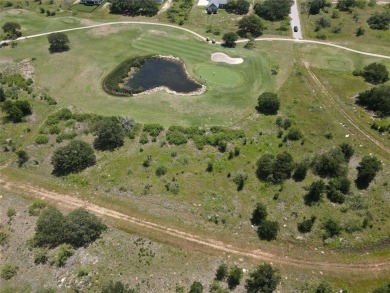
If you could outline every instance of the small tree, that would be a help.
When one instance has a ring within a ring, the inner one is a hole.
[[[200,282],[196,281],[194,281],[191,286],[190,289],[189,293],[202,293],[203,291],[203,286]]]
[[[69,46],[69,40],[66,34],[61,32],[57,32],[59,33],[53,33],[49,35],[48,36],[48,40],[50,45],[49,50],[50,53],[58,53],[62,52],[69,51],[70,47]]]
[[[245,182],[248,178],[248,174],[247,173],[243,171],[240,171],[236,173],[233,178],[233,182],[237,185],[237,191],[241,191],[243,189]]]
[[[222,38],[224,42],[224,46],[229,47],[235,47],[236,43],[236,42],[238,39],[238,35],[234,32],[227,32],[229,33],[225,33]]]
[[[277,237],[278,232],[280,228],[279,227],[279,223],[275,221],[265,220],[259,224],[257,232],[260,239],[262,240],[271,241],[276,239]]]
[[[16,266],[10,263],[6,263],[1,269],[0,273],[0,277],[6,280],[8,280],[12,278],[16,275],[18,270],[18,266]]]
[[[257,111],[263,114],[268,115],[276,115],[280,107],[280,101],[276,93],[266,92],[262,94],[261,94],[258,99]]]
[[[362,74],[365,80],[370,83],[374,84],[378,84],[386,82],[389,78],[389,73],[385,65],[384,65],[380,63],[376,63],[374,62],[364,67],[363,70]]]
[[[265,263],[257,267],[255,271],[251,273],[249,278],[247,279],[245,287],[248,293],[257,293],[261,292],[266,293],[271,293],[275,291],[277,287],[281,280],[281,276],[279,270],[273,268],[270,264]]]
[[[256,173],[258,178],[264,181],[269,181],[271,176],[273,172],[274,156],[270,154],[265,154],[258,160],[256,164],[257,166]]]
[[[342,229],[339,223],[339,222],[336,221],[332,219],[327,219],[323,224],[322,229],[323,227],[324,232],[323,237],[324,239],[331,238],[340,234]]]
[[[325,189],[325,184],[323,180],[319,180],[314,182],[309,186],[309,190],[308,192],[305,196],[305,204],[310,205],[312,205],[320,201],[323,193],[324,193]]]
[[[224,263],[222,263],[217,269],[215,279],[219,281],[223,281],[227,276],[228,272],[228,268],[226,264]]]
[[[27,152],[23,150],[19,150],[17,153],[18,158],[17,162],[19,166],[20,167],[24,165],[29,159],[29,156]]]
[[[251,221],[252,225],[259,225],[266,219],[268,215],[267,208],[264,204],[260,203],[257,203],[256,207],[252,213],[252,216]]]
[[[282,20],[288,16],[291,10],[291,6],[293,5],[294,1],[292,0],[265,0],[265,1],[255,4],[254,9],[256,14],[263,18],[267,20],[273,21],[277,21]]]
[[[385,13],[375,13],[367,19],[367,22],[371,29],[380,30],[385,30],[389,29],[390,21],[390,14],[387,12],[383,12]]]
[[[9,39],[16,39],[18,38],[23,34],[20,32],[21,28],[20,24],[12,21],[8,21],[10,22],[6,22],[2,27],[3,30],[6,35],[6,38]]]
[[[380,170],[382,170],[382,164],[374,155],[373,157],[369,156],[365,156],[362,160],[357,168],[358,172],[356,183],[358,187],[359,188],[363,189],[367,188],[372,181]]]
[[[227,280],[229,289],[232,290],[234,289],[239,285],[243,275],[242,269],[236,266],[232,267],[229,273],[228,278]]]
[[[123,146],[124,142],[125,134],[122,125],[115,120],[110,118],[106,118],[98,121],[95,125],[92,133],[96,136],[93,144],[96,149],[104,151],[105,150],[113,150],[119,147]]]
[[[53,247],[63,242],[63,230],[65,222],[65,218],[61,212],[57,208],[49,207],[41,212],[36,225],[35,232],[34,240],[37,245],[42,246],[46,246]]]
[[[285,152],[278,154],[275,159],[273,166],[273,177],[276,182],[281,182],[290,178],[291,174],[294,169],[295,165],[292,157],[289,153],[285,151]]]
[[[115,282],[111,281],[110,282],[105,284],[102,289],[101,293],[136,293],[136,291],[132,289],[129,289],[128,286],[123,284],[122,282],[118,281],[114,283]]]
[[[240,36],[245,37],[249,33],[253,38],[261,36],[263,32],[264,26],[262,22],[260,17],[255,14],[251,14],[253,15],[246,16],[241,19],[238,23],[239,30],[238,33]]]
[[[295,181],[298,182],[302,181],[306,178],[308,167],[306,162],[301,162],[296,165],[294,172],[292,176]]]
[[[88,143],[78,140],[72,140],[67,146],[61,147],[57,149],[54,153],[52,157],[51,162],[54,168],[53,173],[60,176],[62,175],[66,175],[70,173],[76,173],[81,171],[89,167],[94,165],[96,161],[96,157],[92,148]]]
[[[311,230],[315,222],[316,218],[317,217],[313,216],[309,219],[306,219],[299,223],[298,224],[298,231],[301,233],[307,233],[311,232]]]
[[[343,143],[339,145],[339,147],[344,156],[346,162],[349,162],[352,157],[353,156],[355,151],[354,150],[352,146],[347,143]]]

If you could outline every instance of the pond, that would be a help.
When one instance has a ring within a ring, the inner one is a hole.
[[[183,64],[179,61],[174,59],[158,58],[151,57],[145,59],[143,65],[125,81],[123,87],[128,90],[141,88],[145,91],[160,87],[165,87],[177,93],[190,93],[201,90],[202,86],[191,79],[188,75]]]

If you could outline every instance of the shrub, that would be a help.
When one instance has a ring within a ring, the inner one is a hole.
[[[258,99],[257,111],[263,114],[268,115],[276,115],[280,107],[280,101],[276,93],[266,92],[262,94],[261,94]]]
[[[288,132],[287,135],[287,139],[294,141],[297,141],[303,138],[303,134],[301,130],[295,127],[291,127]]]
[[[19,150],[17,153],[17,158],[18,156],[17,162],[19,167],[23,166],[29,159],[29,156],[27,152],[23,150]]]
[[[308,192],[305,196],[304,200],[306,205],[312,205],[320,201],[323,193],[324,193],[325,189],[325,184],[323,180],[319,180],[314,182],[309,186],[309,190]]]
[[[56,246],[62,242],[64,238],[63,235],[63,231],[65,223],[65,218],[61,212],[57,208],[49,207],[41,212],[36,224],[34,240],[35,244],[39,246],[47,246],[52,247]]]
[[[345,157],[344,153],[338,148],[325,153],[315,156],[312,162],[312,169],[315,174],[324,177],[336,177],[345,176],[347,169],[346,164]]]
[[[270,176],[272,175],[273,171],[274,156],[269,154],[265,154],[256,162],[257,168],[256,173],[258,178],[264,181],[270,181]]]
[[[76,173],[81,171],[89,167],[94,165],[96,162],[96,158],[94,152],[92,148],[88,143],[78,140],[72,140],[67,146],[61,147],[56,150],[51,158],[51,162],[54,168],[53,173],[60,176],[62,175],[66,175],[70,173]]]
[[[308,167],[308,166],[305,162],[301,162],[296,165],[294,172],[292,176],[295,181],[298,182],[302,181],[306,178]]]
[[[32,204],[28,207],[28,211],[30,216],[39,216],[40,212],[46,207],[46,203],[42,200],[34,200]]]
[[[113,150],[119,147],[123,146],[124,142],[125,133],[121,124],[120,124],[115,120],[111,118],[104,118],[106,119],[101,119],[94,125],[93,134],[96,136],[93,144],[96,149],[104,151],[105,150]]]
[[[162,125],[158,124],[145,124],[143,130],[143,131],[148,133],[149,135],[153,137],[157,137],[164,129]]]
[[[191,286],[190,289],[189,293],[202,293],[203,291],[203,286],[200,282],[196,281],[194,281]]]
[[[18,270],[18,266],[16,266],[10,263],[6,263],[1,269],[0,273],[0,277],[6,280],[8,280],[12,278],[16,275]]]
[[[260,292],[269,293],[274,292],[281,280],[281,276],[279,270],[273,268],[270,264],[265,263],[257,267],[250,275],[246,282],[245,287],[248,293],[256,293]]]
[[[9,236],[6,232],[2,231],[0,231],[0,246],[4,245],[6,243]]]
[[[352,157],[353,156],[355,151],[354,150],[352,146],[347,143],[343,143],[339,145],[339,147],[344,156],[346,162],[349,162]]]
[[[276,239],[277,237],[278,232],[280,228],[279,227],[279,223],[275,221],[265,220],[261,222],[258,227],[257,233],[260,239],[263,240],[271,241]]]
[[[70,257],[73,255],[74,251],[71,245],[67,244],[61,244],[59,247],[59,251],[56,258],[55,263],[57,267],[61,267],[64,266],[69,257]]]
[[[59,143],[60,143],[64,140],[71,140],[75,138],[76,136],[77,138],[77,133],[73,131],[64,133],[59,134],[56,138],[56,142]]]
[[[122,282],[118,281],[114,283],[115,282],[111,281],[108,283],[104,284],[101,292],[104,293],[136,293],[136,291],[132,289],[129,289],[128,286],[124,285]]]
[[[143,132],[142,132],[140,136],[139,143],[143,144],[147,144],[149,141],[147,133]]]
[[[387,12],[383,12],[385,13],[375,13],[367,19],[367,22],[371,29],[378,30],[385,30],[389,29],[390,21],[390,14]]]
[[[372,181],[380,170],[382,170],[382,164],[376,157],[366,156],[365,156],[359,164],[360,165],[356,168],[358,171],[358,173],[356,181],[358,187],[362,189],[367,188]]]
[[[228,268],[226,264],[225,263],[221,263],[216,272],[216,274],[215,279],[219,281],[223,281],[227,276],[228,272]]]
[[[175,182],[171,181],[173,182],[168,182],[165,186],[167,191],[171,193],[176,195],[177,193],[178,195],[179,190],[179,186],[177,182]]]
[[[49,133],[52,134],[59,134],[61,131],[60,127],[57,125],[52,125],[49,129]]]
[[[317,217],[313,216],[309,219],[306,219],[299,223],[298,224],[298,231],[301,233],[307,233],[311,232],[311,230],[315,222],[316,218]]]
[[[247,173],[243,171],[240,171],[236,173],[233,178],[233,182],[237,185],[237,191],[241,191],[243,189],[245,182],[248,178],[248,174]]]
[[[43,134],[39,134],[41,135],[38,135],[35,141],[38,144],[47,144],[49,140],[48,136]]]
[[[47,262],[48,258],[47,253],[48,255],[48,250],[45,248],[35,248],[33,252],[34,256],[34,263],[37,264],[45,264]]]
[[[212,172],[213,170],[213,163],[212,162],[208,162],[206,169],[206,172]]]
[[[374,290],[373,293],[389,293],[390,291],[390,282],[388,282],[379,287]]]
[[[167,172],[167,168],[164,166],[159,166],[156,170],[156,175],[159,177],[164,176]]]
[[[252,225],[259,225],[264,221],[265,221],[268,215],[267,208],[264,204],[260,203],[257,203],[256,207],[252,213],[251,221]]]
[[[321,282],[318,286],[315,291],[315,293],[332,293],[333,291],[333,290],[330,285],[325,282]]]
[[[187,139],[186,135],[178,131],[173,131],[169,130],[166,137],[169,144],[180,145],[187,143],[188,139]]]
[[[339,223],[339,222],[336,221],[332,219],[329,219],[324,222],[322,227],[324,231],[323,237],[324,239],[331,238],[340,234],[342,229]]]
[[[7,215],[10,219],[11,218],[16,215],[16,211],[15,208],[11,207],[7,209]]]
[[[363,70],[362,75],[367,82],[374,84],[378,84],[386,82],[389,78],[389,73],[385,65],[384,65],[380,63],[376,63],[374,62],[364,67]]]
[[[239,285],[243,275],[242,269],[238,268],[237,266],[233,266],[230,271],[227,280],[229,289],[232,290],[234,289]]]

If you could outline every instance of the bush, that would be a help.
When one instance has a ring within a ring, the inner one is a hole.
[[[374,62],[364,67],[363,70],[362,75],[367,82],[374,84],[378,84],[383,83],[389,80],[389,73],[385,65],[384,65],[380,63],[376,63]]]
[[[68,259],[70,257],[73,255],[74,251],[71,245],[67,244],[61,244],[59,247],[59,251],[56,258],[55,263],[57,267],[63,267]]]
[[[61,131],[60,127],[57,125],[52,125],[49,129],[49,133],[52,134],[59,134]]]
[[[228,268],[226,264],[222,263],[218,268],[216,272],[216,274],[215,279],[219,281],[222,281],[227,277],[228,273]]]
[[[29,159],[29,156],[27,152],[23,150],[20,150],[16,153],[18,158],[17,161],[19,167],[23,166]]]
[[[336,221],[332,219],[329,219],[324,222],[322,227],[324,231],[323,237],[324,239],[331,238],[340,234],[342,229],[339,223],[339,222]]]
[[[166,137],[169,144],[180,145],[187,143],[188,139],[187,139],[186,135],[178,131],[173,131],[169,130]]]
[[[267,208],[264,204],[260,203],[257,203],[256,207],[252,213],[251,221],[252,225],[256,225],[256,226],[260,225],[263,221],[265,221],[268,215]]]
[[[375,112],[377,116],[382,117],[386,117],[390,116],[390,86],[382,86],[373,88],[364,92],[359,93],[357,97],[356,103],[367,108],[368,109]]]
[[[352,146],[347,143],[343,143],[339,145],[339,147],[344,156],[346,162],[349,162],[352,157],[353,156],[355,151],[354,150]]]
[[[47,144],[49,140],[48,136],[43,134],[39,134],[41,135],[38,135],[35,141],[35,143],[40,144],[40,145]]]
[[[256,173],[259,179],[265,181],[278,182],[282,182],[290,178],[292,172],[294,168],[294,162],[292,156],[288,152],[284,152],[277,155],[276,158],[274,156],[267,154],[263,155],[257,162],[257,168]]]
[[[189,293],[202,293],[203,291],[203,286],[200,282],[196,281],[194,281],[191,286],[190,289]]]
[[[164,166],[159,166],[156,170],[156,172],[155,172],[158,177],[164,176],[167,172],[167,168]]]
[[[276,239],[277,237],[278,232],[280,228],[278,222],[275,221],[265,220],[261,222],[258,227],[257,233],[260,239],[263,240],[271,241]]]
[[[303,138],[303,134],[300,129],[299,129],[295,127],[291,127],[288,132],[286,138],[293,141],[297,141]]]
[[[376,288],[373,292],[374,293],[389,293],[390,291],[390,282],[388,282],[384,284],[380,287]]]
[[[376,13],[367,19],[367,22],[371,29],[378,30],[385,30],[389,29],[390,21],[390,14],[387,12],[386,12],[379,14],[380,13]]]
[[[142,132],[140,136],[139,143],[143,144],[147,144],[149,141],[147,133],[143,132]]]
[[[276,93],[266,92],[262,94],[261,94],[258,99],[258,104],[256,108],[258,112],[259,112],[265,115],[276,115],[280,107],[280,101]]]
[[[274,156],[269,154],[265,154],[256,162],[257,168],[256,173],[258,178],[264,181],[270,181],[273,179],[269,177],[271,176],[273,172]]]
[[[46,207],[46,203],[42,200],[34,200],[32,204],[28,207],[28,212],[30,216],[39,216],[39,215],[44,208]]]
[[[319,180],[314,182],[309,186],[309,190],[308,192],[305,196],[304,198],[306,206],[307,205],[312,205],[320,201],[325,190],[325,184],[323,180]]]
[[[92,148],[88,143],[78,140],[72,140],[67,146],[61,147],[56,150],[51,158],[51,162],[54,168],[53,173],[58,176],[65,175],[72,173],[76,173],[81,171],[89,167],[94,165],[96,162],[96,158],[94,152]]]
[[[306,219],[299,223],[298,224],[298,231],[301,233],[307,233],[311,232],[311,230],[315,222],[316,218],[317,217],[313,216],[309,219]]]
[[[16,275],[18,270],[18,266],[16,266],[12,264],[8,263],[6,263],[1,269],[0,273],[0,277],[6,280],[8,280],[12,278]]]
[[[16,211],[15,208],[11,207],[7,209],[7,216],[10,218],[14,217],[16,215]]]
[[[65,223],[65,218],[61,212],[57,208],[49,207],[41,212],[36,224],[34,240],[35,244],[39,246],[45,246],[54,247],[58,245],[63,242],[64,237],[63,236],[63,231]]]
[[[372,181],[380,170],[382,170],[382,164],[374,155],[373,157],[369,156],[365,156],[359,164],[360,165],[356,168],[358,171],[358,173],[356,181],[358,188],[363,189],[367,188]]]
[[[138,15],[147,16],[152,16],[156,15],[159,9],[158,3],[153,0],[137,0],[133,1],[129,0],[111,0],[110,13],[116,14],[132,16],[140,16]]]
[[[121,124],[120,124],[115,120],[111,118],[104,118],[106,119],[101,119],[94,125],[93,134],[96,136],[93,144],[96,149],[104,151],[105,150],[113,150],[119,147],[123,146],[124,142],[125,133]]]
[[[104,285],[102,289],[101,293],[136,293],[136,291],[132,289],[129,289],[128,286],[124,285],[122,282],[118,281],[114,283],[115,282],[111,281],[110,282]]]
[[[298,182],[303,181],[306,177],[308,169],[308,165],[304,162],[301,162],[296,165],[294,172],[292,176],[295,181]]]
[[[346,176],[347,169],[344,152],[339,148],[328,151],[330,152],[315,156],[312,162],[312,169],[315,174],[321,177],[335,177]]]
[[[333,290],[330,285],[324,282],[321,282],[317,288],[316,287],[315,293],[332,293],[333,291]]]
[[[233,290],[239,285],[243,275],[242,269],[238,268],[237,266],[233,266],[230,271],[227,280],[229,289],[232,290]]]
[[[175,182],[171,181],[173,182],[168,182],[165,186],[167,191],[171,193],[176,195],[177,193],[178,195],[179,190],[179,186],[177,182]]]
[[[269,293],[274,292],[281,280],[281,276],[279,270],[273,268],[270,264],[265,263],[257,267],[250,275],[246,282],[245,287],[248,293],[256,293],[260,292]]]
[[[35,248],[33,252],[34,254],[34,263],[37,264],[45,264],[47,262],[48,258],[47,253],[48,255],[48,250],[44,248]]]
[[[334,203],[341,204],[345,202],[346,198],[344,194],[340,191],[336,189],[332,188],[329,188],[328,192],[327,190],[327,197],[330,201]]]
[[[248,178],[248,174],[247,173],[243,171],[240,171],[236,173],[233,178],[233,182],[237,185],[237,191],[241,191],[243,189],[245,182]]]
[[[157,137],[164,129],[162,125],[158,124],[145,124],[143,130],[143,131],[148,133],[149,135],[153,137]]]

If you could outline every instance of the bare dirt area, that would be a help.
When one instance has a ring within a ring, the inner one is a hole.
[[[210,252],[210,250],[224,253],[233,254],[237,256],[259,261],[265,261],[293,268],[311,269],[332,272],[343,270],[351,273],[384,272],[390,269],[389,265],[390,261],[385,259],[381,262],[373,263],[363,262],[365,263],[353,263],[349,264],[314,261],[296,259],[285,256],[275,255],[259,249],[253,250],[247,250],[210,238],[200,237],[190,233],[164,226],[102,207],[81,199],[36,187],[30,184],[20,182],[16,183],[8,181],[3,178],[0,183],[5,190],[10,191],[16,191],[28,194],[33,197],[54,202],[60,206],[72,209],[82,207],[100,216],[116,219],[124,222],[128,225],[137,227],[142,229],[146,235],[150,230],[163,236],[168,236],[171,240],[174,239],[184,240],[192,245],[188,247],[197,247],[196,250],[201,249]]]
[[[227,55],[223,53],[217,52],[218,53],[213,53],[211,56],[211,60],[215,62],[220,62],[230,64],[240,64],[244,62],[243,58],[234,58],[230,57]]]

